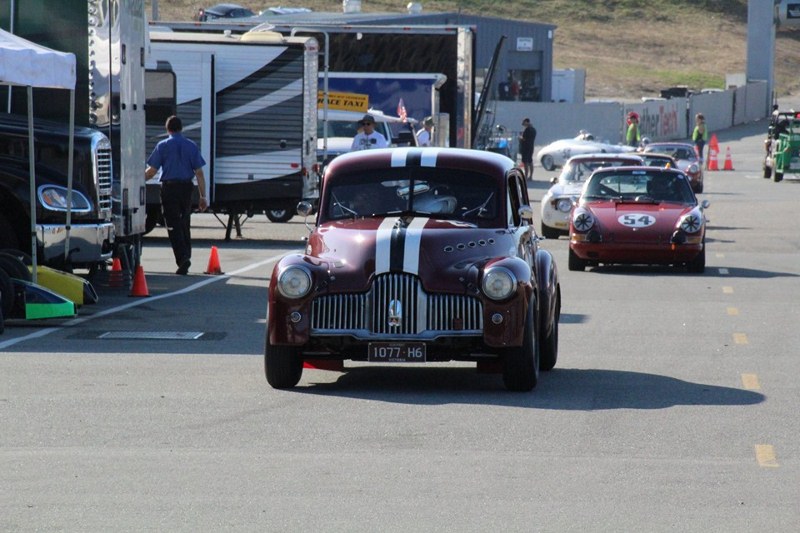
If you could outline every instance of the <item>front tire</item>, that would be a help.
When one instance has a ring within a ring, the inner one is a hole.
[[[576,255],[574,251],[570,247],[568,257],[568,269],[571,271],[584,271],[586,267],[587,262]]]
[[[558,239],[561,234],[560,230],[546,226],[542,221],[541,226],[541,235],[547,239]]]
[[[558,351],[558,332],[560,317],[560,297],[557,293],[554,297],[557,298],[552,328],[548,335],[541,344],[540,349],[540,356],[539,369],[542,371],[551,371],[555,366],[557,361]]]
[[[705,267],[705,247],[701,251],[692,261],[687,264],[687,271],[691,273],[697,273],[699,274],[704,273]]]
[[[536,328],[535,311],[536,304],[535,300],[531,300],[528,305],[524,330],[522,345],[508,350],[504,357],[503,380],[507,390],[517,392],[527,392],[533,390],[538,382],[540,362],[539,357],[539,345]]]
[[[547,155],[542,156],[541,161],[542,166],[548,171],[552,171],[555,169],[555,165],[553,157],[551,155],[547,154]]]
[[[280,346],[272,345],[267,338],[265,350],[265,373],[267,381],[272,388],[279,389],[290,389],[296,386],[300,380],[303,369],[303,361],[297,349],[291,346]]]

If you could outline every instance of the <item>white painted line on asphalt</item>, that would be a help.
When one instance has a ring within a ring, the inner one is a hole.
[[[79,325],[97,318],[101,318],[107,316],[158,300],[169,298],[189,293],[213,283],[238,275],[274,262],[283,257],[284,253],[280,254],[222,275],[209,277],[182,289],[133,301],[129,303],[101,311],[89,316],[72,319],[59,326],[42,329],[30,334],[0,343],[0,351],[19,343],[44,337],[68,327]]]

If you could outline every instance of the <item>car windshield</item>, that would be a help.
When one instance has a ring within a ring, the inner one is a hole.
[[[393,168],[368,170],[346,175],[338,175],[327,184],[322,214],[324,219],[331,220],[364,217],[375,217],[395,215],[423,215],[443,219],[464,221],[491,228],[500,214],[501,204],[497,181],[492,177],[480,173],[438,168],[421,168],[410,170],[406,168]]]
[[[696,202],[688,181],[682,173],[658,171],[655,167],[651,170],[632,170],[621,172],[599,172],[590,179],[585,186],[582,199],[589,200],[611,200],[650,203],[671,203],[692,204]]]
[[[692,147],[680,146],[671,146],[666,145],[662,146],[657,146],[648,150],[649,151],[666,154],[671,156],[676,160],[696,160],[696,155]]]
[[[645,166],[668,167],[674,166],[673,160],[667,157],[664,157],[660,154],[649,153],[651,154],[643,154],[641,155],[643,162]]]
[[[328,127],[328,137],[344,137],[353,138],[357,133],[357,123],[352,121],[346,121],[328,120],[327,129]],[[318,138],[324,138],[324,124],[322,120],[318,120],[317,127],[317,134]]]
[[[569,161],[563,169],[559,177],[559,181],[564,182],[580,182],[584,181],[597,169],[603,167],[616,167],[626,165],[637,165],[639,161],[615,159],[588,159],[586,160]]]

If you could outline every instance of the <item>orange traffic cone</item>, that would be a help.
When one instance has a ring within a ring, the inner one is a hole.
[[[731,154],[730,147],[726,147],[726,153],[723,170],[728,171],[734,171]]]
[[[712,171],[719,171],[717,155],[717,150],[712,147],[709,147],[709,151],[708,160],[707,170]]]
[[[211,249],[208,265],[205,274],[218,275],[223,274],[220,263],[217,246],[212,246]]]
[[[129,296],[134,297],[148,297],[149,293],[145,276],[144,271],[142,265],[139,265],[136,270],[132,288]]]
[[[124,272],[122,270],[121,262],[118,257],[113,259],[111,268],[108,272],[107,285],[110,288],[116,288],[120,287],[124,284],[125,278]]]

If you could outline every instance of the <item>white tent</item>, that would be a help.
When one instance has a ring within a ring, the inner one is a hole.
[[[74,54],[55,51],[31,42],[0,29],[0,84],[23,86],[27,88],[28,115],[31,219],[31,254],[33,266],[32,277],[36,283],[37,268],[36,206],[34,130],[33,113],[33,87],[70,89],[70,130],[68,165],[67,222],[67,233],[65,254],[68,253],[71,218],[74,131],[74,92],[76,80],[76,60]]]

